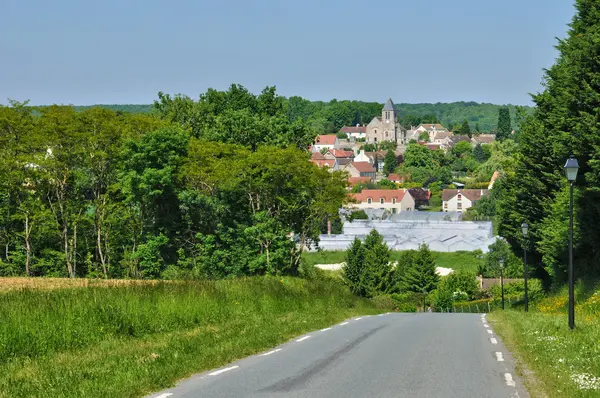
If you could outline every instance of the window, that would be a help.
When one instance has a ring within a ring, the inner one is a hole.
[[[387,139],[388,135],[388,131],[385,132],[385,136]]]
[[[458,194],[457,199],[458,200],[460,201],[462,199],[462,195],[460,194]]]
[[[380,198],[380,203],[383,204],[385,200],[384,198]]]
[[[444,208],[448,208],[448,203],[446,202],[444,202]]]
[[[458,203],[457,205],[457,209],[462,209],[462,203]]]
[[[397,213],[397,209],[396,208],[392,208],[392,214],[396,214]]]
[[[368,204],[371,204],[372,202],[372,198],[368,198],[367,201]]]
[[[392,198],[392,204],[396,204],[396,198]]]

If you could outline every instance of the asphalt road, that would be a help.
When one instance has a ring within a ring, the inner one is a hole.
[[[159,398],[208,397],[349,397],[528,397],[515,373],[512,359],[483,316],[479,314],[458,314],[424,313],[415,314],[389,313],[351,319],[328,328],[303,335],[264,353],[241,360],[182,381],[176,387],[151,395]]]

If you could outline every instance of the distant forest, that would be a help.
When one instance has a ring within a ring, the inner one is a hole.
[[[400,117],[400,122],[407,128],[420,123],[433,123],[438,122],[451,129],[457,129],[466,119],[472,131],[485,132],[492,132],[497,126],[499,109],[506,105],[498,105],[486,103],[466,102],[453,102],[451,103],[428,103],[410,104],[406,103],[396,104]],[[335,99],[328,102],[308,100],[295,96],[284,100],[288,118],[292,121],[301,118],[326,133],[333,133],[338,131],[340,127],[346,125],[367,124],[375,116],[380,115],[383,103],[355,101],[340,101]],[[75,106],[75,110],[82,110],[96,106],[110,110],[131,113],[150,113],[154,111],[154,104],[136,104],[110,105],[103,104],[90,106]],[[517,109],[521,108],[528,114],[534,109],[526,106],[522,107],[507,105],[510,111],[513,128],[518,126],[517,117]]]

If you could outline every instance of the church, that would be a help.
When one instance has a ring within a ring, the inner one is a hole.
[[[366,143],[379,143],[385,141],[392,141],[401,144],[407,143],[407,131],[403,126],[398,123],[398,113],[394,104],[390,98],[388,98],[383,108],[381,117],[377,116],[373,118],[371,122],[366,127]]]

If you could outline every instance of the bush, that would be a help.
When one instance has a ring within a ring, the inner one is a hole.
[[[394,300],[392,299],[390,295],[380,295],[373,297],[371,300],[374,304],[376,308],[385,309],[389,309],[391,310],[396,308],[396,304]]]
[[[530,301],[538,300],[544,297],[544,292],[541,280],[537,279],[528,279],[528,297]],[[520,298],[524,296],[524,281],[520,281],[514,282],[508,284],[504,284],[504,293],[505,297],[518,297]],[[498,284],[491,287],[490,290],[493,298],[497,299],[501,297],[501,285]]]

